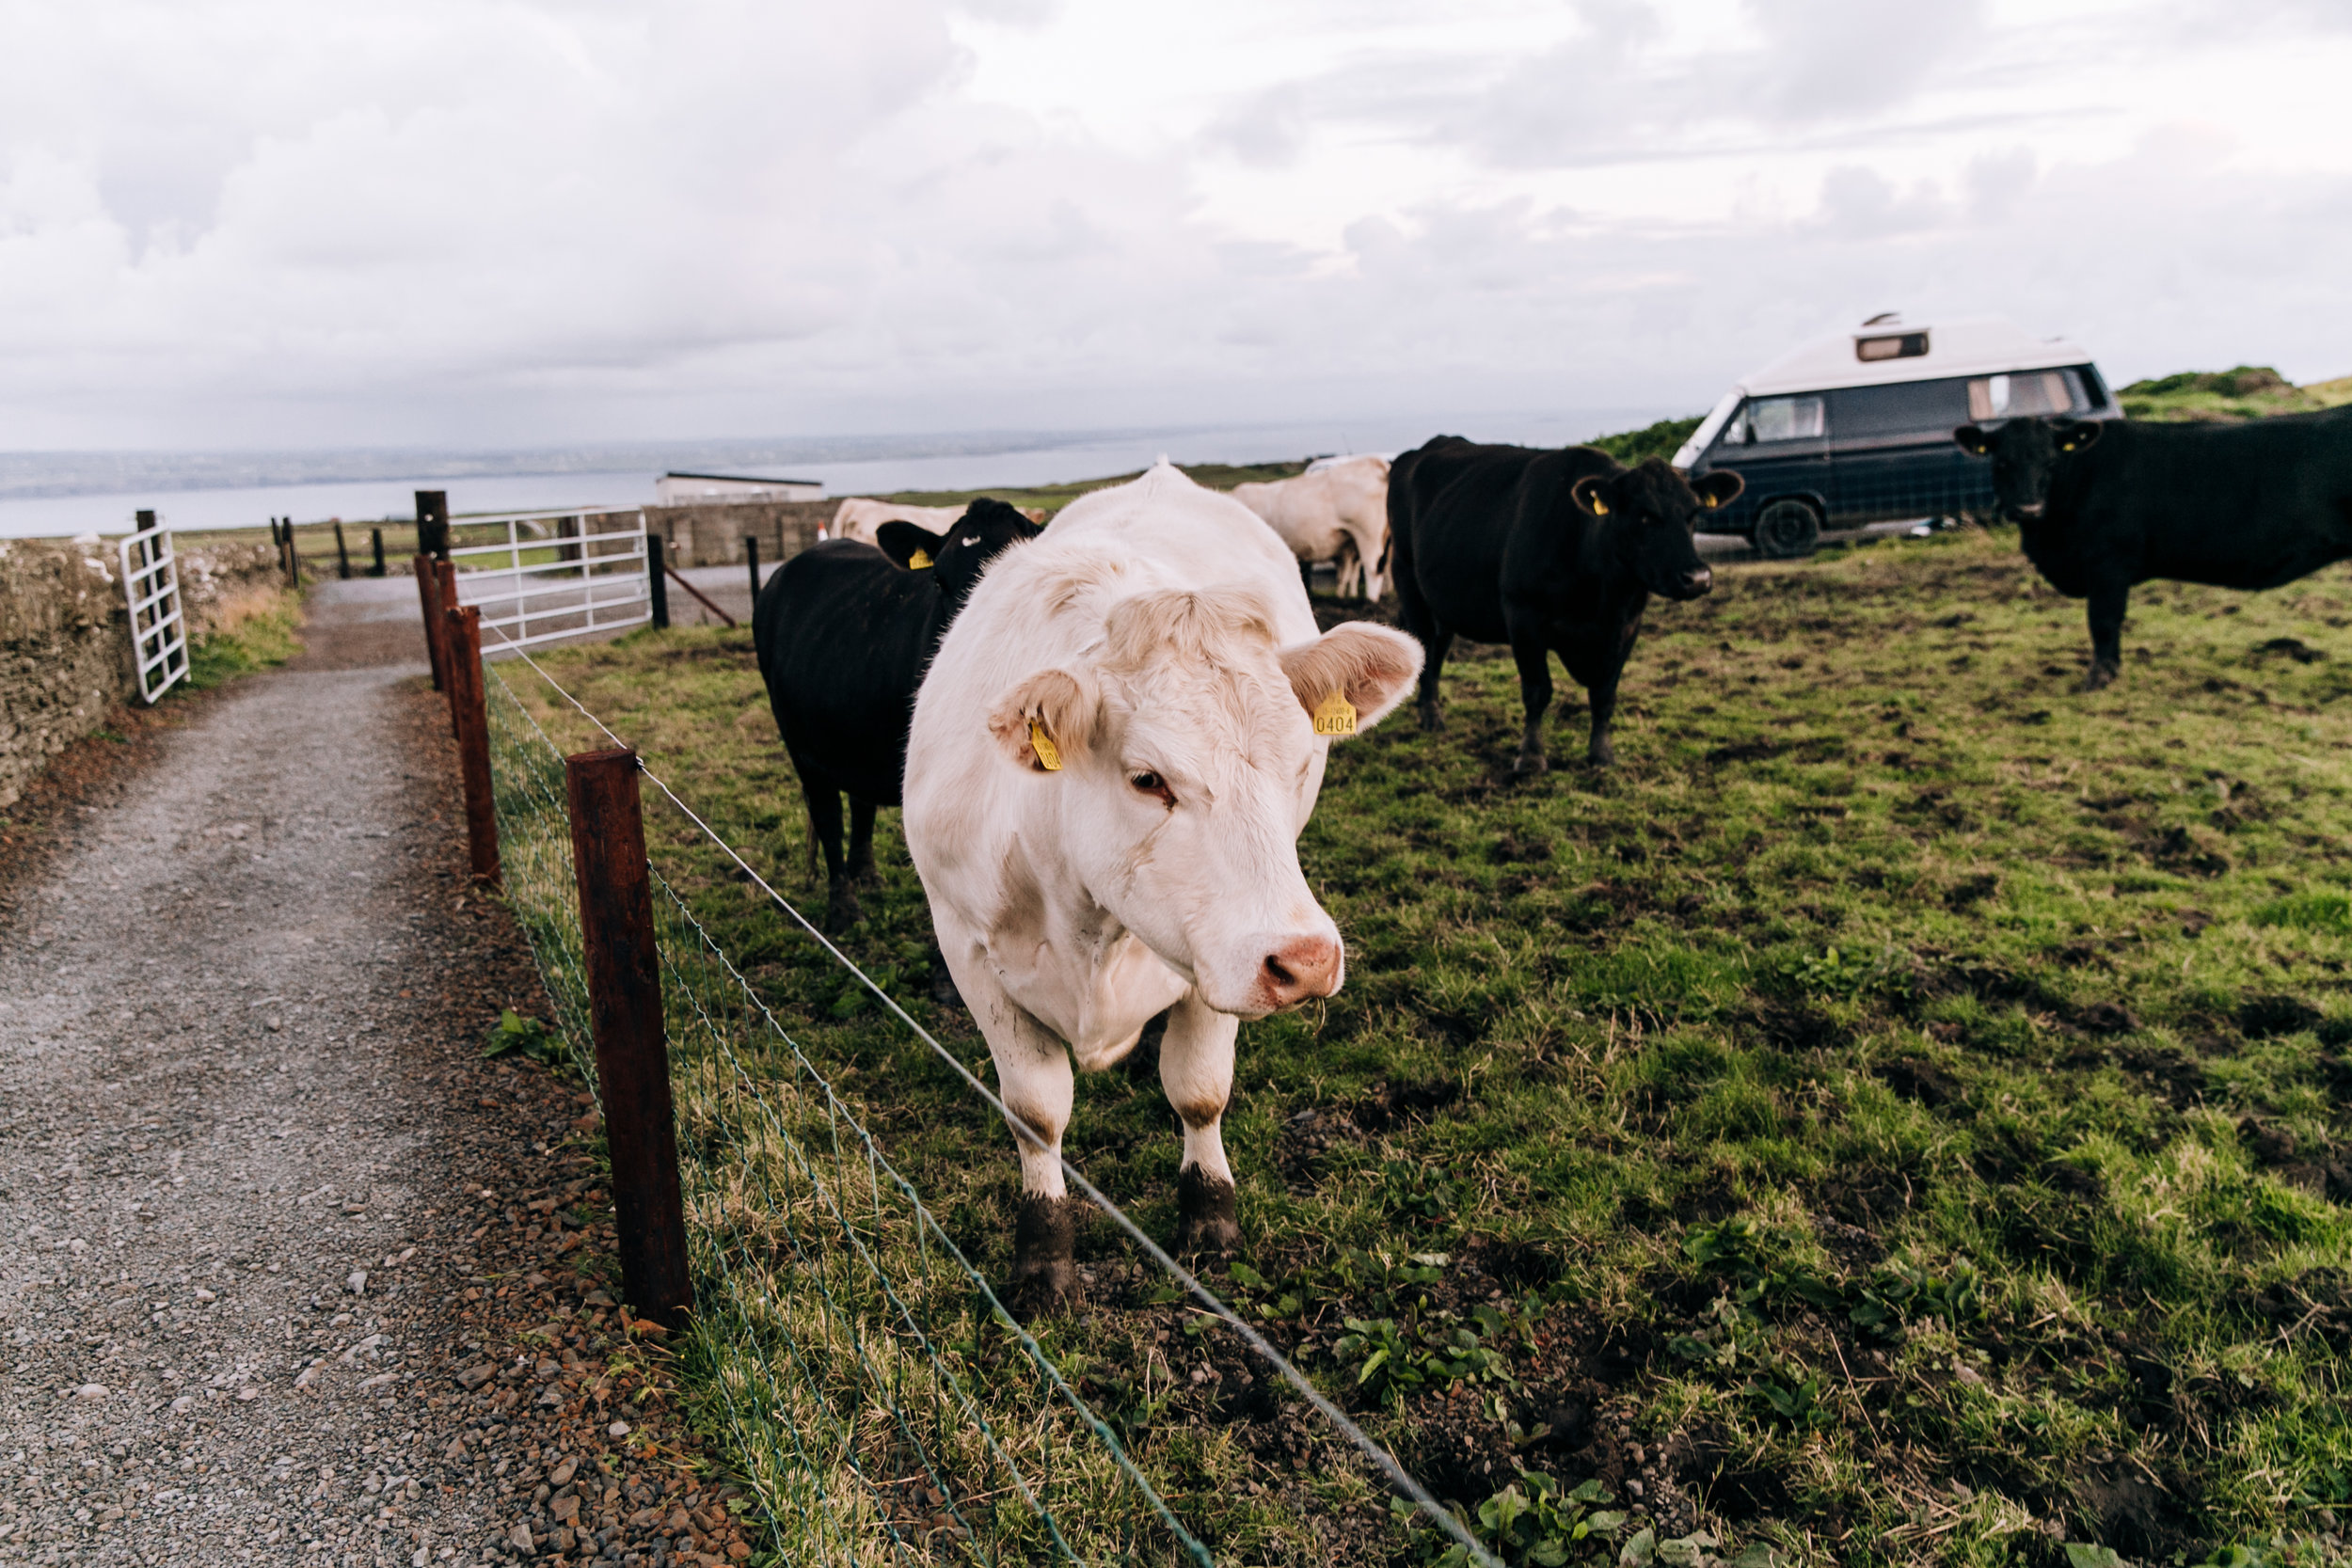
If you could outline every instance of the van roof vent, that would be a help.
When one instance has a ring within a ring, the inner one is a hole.
[[[1901,318],[1900,311],[1888,311],[1879,313],[1866,320],[1862,325],[1866,327],[1883,325],[1899,323]]]

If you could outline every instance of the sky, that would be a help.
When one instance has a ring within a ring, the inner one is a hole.
[[[1376,419],[1470,430],[1489,410],[1706,407],[1731,380],[1799,342],[1895,309],[1912,321],[1991,313],[2087,343],[2111,378],[2265,362],[2301,381],[2352,373],[2343,257],[2352,253],[2352,137],[2343,134],[2339,84],[2352,77],[2352,7],[2328,0],[1579,0],[1578,4],[1073,0],[0,0],[0,451],[519,444]]]

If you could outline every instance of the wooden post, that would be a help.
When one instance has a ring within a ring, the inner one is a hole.
[[[749,569],[752,602],[755,611],[761,585],[759,567],[759,557],[758,543],[755,536],[745,535],[743,541]]]
[[[445,613],[459,607],[460,601],[453,563],[444,557],[432,563],[437,582],[437,603],[443,614],[437,628],[441,639],[440,655],[445,690],[451,697],[453,729],[455,725],[455,689],[451,673],[453,657]]]
[[[439,583],[435,562],[429,555],[420,552],[414,559],[413,565],[419,587],[423,624],[434,690],[445,690],[445,679],[443,667]]]
[[[446,491],[414,491],[419,551],[447,561],[449,546],[449,517]]]
[[[470,868],[475,879],[496,886],[501,879],[500,848],[488,750],[485,683],[482,661],[478,606],[445,610],[446,650],[468,822]]]
[[[346,547],[343,529],[339,517],[332,520],[337,549],[339,579],[348,580],[352,574]]]
[[[658,953],[634,752],[614,749],[566,757],[567,788],[591,1015],[609,1151],[625,1299],[640,1315],[678,1328],[691,1306]]]
[[[666,629],[671,624],[668,605],[666,558],[667,543],[664,535],[649,531],[646,538],[649,597],[652,626],[657,629]]]
[[[386,576],[387,571],[383,530],[379,527],[372,528],[373,565],[371,571],[373,577],[380,578]]]

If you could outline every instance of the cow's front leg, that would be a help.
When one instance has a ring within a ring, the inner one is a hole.
[[[847,870],[851,880],[872,884],[879,880],[873,855],[873,832],[877,809],[874,801],[852,794],[850,798],[850,826]]]
[[[1513,636],[1512,648],[1520,681],[1524,712],[1522,739],[1512,768],[1515,776],[1527,777],[1542,773],[1548,767],[1541,729],[1542,721],[1553,697],[1549,645],[1537,635],[1522,633]]]
[[[1183,1125],[1183,1152],[1178,1183],[1181,1222],[1180,1246],[1187,1250],[1229,1255],[1239,1246],[1234,1180],[1222,1146],[1220,1122],[1232,1092],[1238,1019],[1208,1007],[1195,991],[1189,991],[1170,1008],[1159,1055],[1163,1086]]]
[[[2091,692],[2106,687],[2121,673],[2120,636],[2126,610],[2130,583],[2118,581],[2095,586],[2088,598],[2088,616],[2092,643],[2092,658],[2083,689]]]
[[[1014,1039],[1001,1049],[991,1039],[1004,1105],[1020,1125],[1013,1126],[1022,1173],[1022,1193],[1016,1218],[1009,1307],[1022,1320],[1062,1310],[1077,1296],[1074,1262],[1074,1206],[1067,1196],[1060,1162],[1062,1139],[1073,1109],[1073,1071],[1065,1045],[1017,1007]]]

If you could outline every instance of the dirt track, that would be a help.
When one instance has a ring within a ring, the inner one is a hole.
[[[610,1243],[586,1156],[560,1146],[586,1102],[541,1070],[480,1061],[482,1032],[504,1005],[532,1009],[537,981],[501,911],[464,886],[443,714],[405,665],[366,665],[401,645],[389,625],[342,641],[331,622],[315,633],[310,668],[259,676],[219,695],[35,875],[0,934],[0,1562],[247,1562],[723,1561],[750,1555],[739,1532],[676,1461],[660,1465],[647,1439],[672,1444],[660,1373],[619,1330],[595,1270]]]

